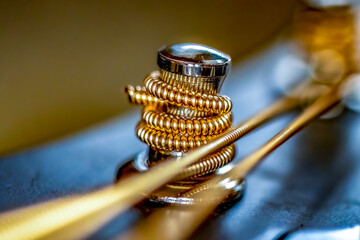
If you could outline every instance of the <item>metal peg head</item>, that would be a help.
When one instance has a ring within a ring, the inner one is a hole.
[[[192,77],[213,77],[226,76],[229,70],[231,64],[231,60],[230,56],[220,51],[210,47],[204,45],[189,43],[180,44],[165,46],[159,49],[158,54],[158,65],[161,69],[177,74],[184,75]]]
[[[182,76],[187,79],[189,78],[193,79],[192,83],[195,85],[190,88],[198,92],[210,92],[214,93],[218,92],[231,66],[231,60],[230,56],[216,49],[203,45],[191,43],[186,43],[182,44],[179,44],[164,46],[159,49],[157,63],[161,71],[165,71],[167,75],[171,74],[177,76],[174,80]],[[191,82],[181,79],[182,82]]]

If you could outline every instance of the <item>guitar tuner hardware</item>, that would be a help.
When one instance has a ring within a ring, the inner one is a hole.
[[[207,46],[196,44],[178,44],[159,48],[157,62],[160,71],[155,71],[145,78],[144,87],[127,86],[125,90],[129,97],[130,102],[136,104],[144,106],[141,120],[136,127],[136,133],[138,138],[149,146],[147,153],[143,152],[120,168],[117,175],[118,181],[137,173],[145,171],[170,157],[182,156],[191,150],[205,144],[216,137],[221,133],[229,129],[232,123],[232,103],[229,97],[218,94],[231,65],[231,59],[228,55]],[[224,173],[220,169],[230,163],[235,155],[235,146],[231,144],[189,166],[175,177],[172,182],[148,196],[148,200],[164,204],[192,204],[197,201],[187,193],[205,181]],[[232,196],[226,199],[233,199],[240,196],[244,188],[244,180],[239,180],[233,187]]]
[[[263,55],[255,58],[234,77],[257,81],[241,89],[236,83],[228,93],[239,103],[244,100],[243,91],[256,93],[245,97],[252,102],[241,109],[244,116],[252,113],[254,109],[262,106],[258,90],[271,94],[275,89],[268,80],[275,80],[283,95],[247,119],[232,126],[232,101],[218,93],[230,69],[231,61],[230,56],[209,47],[197,44],[177,44],[160,48],[157,58],[158,69],[147,76],[143,87],[127,86],[126,91],[131,103],[143,106],[142,116],[136,128],[136,136],[149,147],[117,169],[116,183],[91,191],[48,201],[31,206],[0,213],[0,239],[78,239],[91,238],[141,239],[232,238],[240,236],[245,239],[286,238],[339,235],[339,231],[316,231],[317,227],[333,229],[334,225],[345,228],[340,232],[351,230],[352,237],[358,239],[359,231],[353,231],[354,220],[358,219],[357,206],[359,192],[356,187],[342,191],[344,186],[352,186],[359,171],[360,149],[357,144],[359,139],[359,119],[349,111],[340,116],[344,106],[360,112],[360,86],[357,12],[355,7],[307,0],[312,5],[299,7],[292,24],[292,39],[283,38]],[[118,148],[119,138],[112,137],[115,132],[122,132],[122,137],[134,134],[128,126],[110,123],[111,129],[107,126],[89,134],[46,146],[10,157],[0,163],[4,170],[1,178],[5,184],[1,208],[12,209],[17,203],[25,205],[41,197],[48,198],[49,186],[34,181],[34,177],[51,177],[51,187],[67,187],[61,193],[74,193],[75,187],[84,188],[84,174],[75,174],[74,166],[94,180],[88,186],[107,180],[109,169],[132,144],[124,137],[122,147]],[[265,142],[244,158],[234,161],[235,143],[260,126],[266,125],[278,118],[277,128],[284,124],[282,129],[270,137],[268,132],[259,130],[257,139]],[[249,179],[247,189],[249,195],[228,214],[221,214],[244,194],[245,179]],[[262,161],[284,144],[291,144],[281,150],[264,166]],[[284,207],[291,201],[291,212],[284,217]],[[312,213],[310,218],[299,218],[305,212]],[[331,118],[340,117],[323,123],[318,118]],[[294,231],[293,227],[298,224],[306,228]],[[134,121],[131,114],[122,123]],[[343,199],[349,199],[353,204],[346,204],[345,210]],[[239,227],[227,226],[229,222],[236,222]],[[134,206],[145,212],[131,211]],[[44,164],[44,160],[56,162],[56,164]],[[296,140],[292,138],[307,128]],[[97,161],[103,156],[110,161]],[[280,231],[273,231],[275,226],[281,226]],[[117,150],[107,152],[110,146]],[[104,165],[99,173],[99,164]],[[33,166],[29,171],[28,162]]]

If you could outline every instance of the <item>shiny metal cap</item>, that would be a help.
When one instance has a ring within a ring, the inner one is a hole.
[[[189,43],[183,43],[185,44],[180,44],[165,46],[161,47],[158,51],[158,56],[157,63],[160,68],[166,71],[177,74],[193,77],[225,77],[229,70],[231,65],[231,60],[230,56],[215,49],[204,45]]]

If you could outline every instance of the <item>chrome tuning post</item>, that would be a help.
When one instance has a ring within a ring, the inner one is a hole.
[[[205,144],[229,128],[232,123],[232,103],[229,97],[218,94],[231,65],[231,60],[230,56],[215,49],[200,44],[178,44],[159,48],[157,62],[159,70],[151,73],[144,81],[144,87],[136,87],[128,86],[126,89],[130,102],[144,106],[141,120],[136,127],[136,133],[138,138],[149,146],[149,150],[139,154],[132,160],[128,162],[119,169],[117,175],[117,182],[132,175],[146,171],[153,166],[164,161],[169,157],[182,156],[192,149]],[[175,177],[172,181],[148,196],[149,201],[166,204],[192,205],[200,199],[192,198],[188,192],[197,187],[205,181],[225,172],[226,166],[233,160],[235,153],[235,146],[231,144],[189,166]],[[241,196],[244,189],[244,180],[239,180],[236,184],[230,187],[232,191],[227,200],[234,200]]]

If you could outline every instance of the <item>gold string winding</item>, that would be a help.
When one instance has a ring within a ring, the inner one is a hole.
[[[168,72],[164,70],[152,72],[149,76],[145,78],[144,87],[139,87],[127,86],[125,90],[129,97],[130,102],[136,104],[144,106],[142,117],[136,128],[137,137],[153,149],[162,153],[167,153],[176,152],[185,153],[208,142],[230,127],[232,123],[232,101],[226,96],[217,95],[217,90],[212,86],[213,81],[205,78],[184,76]],[[210,173],[232,161],[235,154],[235,147],[232,145],[222,149],[210,156],[190,166],[180,174],[177,179],[200,176]]]

